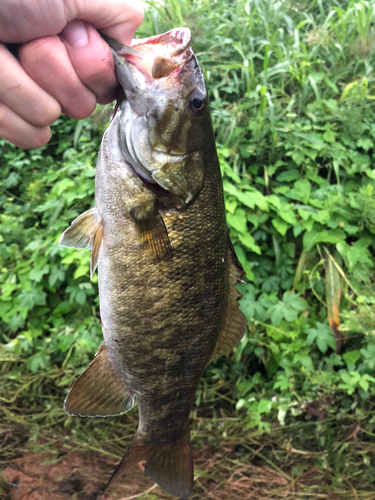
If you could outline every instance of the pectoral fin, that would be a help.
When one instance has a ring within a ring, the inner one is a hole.
[[[90,273],[91,279],[98,264],[102,247],[103,239],[103,224],[101,216],[95,208],[92,208],[82,214],[72,222],[70,226],[65,230],[60,239],[59,244],[68,248],[87,249],[91,249]]]
[[[96,356],[89,366],[75,382],[72,387],[64,403],[64,408],[67,414],[84,417],[103,417],[117,415],[121,414],[129,410],[133,406],[134,400],[133,396],[129,391],[124,381],[116,373],[108,357],[107,349],[104,342],[100,347]]]
[[[134,209],[131,214],[136,224],[139,240],[142,245],[153,253],[158,261],[166,261],[172,258],[172,249],[167,230],[162,217],[159,212],[155,211],[147,213],[147,215],[142,214],[142,216],[138,215]]]
[[[238,299],[242,297],[242,295],[235,287],[236,284],[241,281],[245,273],[235,253],[235,251],[228,235],[228,250],[227,255],[228,261],[229,283],[229,289],[226,313],[223,326],[220,333],[216,346],[211,358],[211,361],[226,353],[236,346],[246,331],[247,321],[244,315],[239,309]]]

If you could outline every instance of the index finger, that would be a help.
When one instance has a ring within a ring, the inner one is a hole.
[[[130,45],[135,32],[142,22],[144,15],[143,3],[138,0],[98,0],[94,2],[76,2],[79,10],[74,18],[84,20],[91,24],[96,28],[108,36],[117,40],[125,45]]]
[[[0,41],[7,43],[23,43],[46,36],[59,34],[69,22],[75,19],[79,19],[89,23],[99,30],[124,44],[129,44],[136,30],[143,20],[143,3],[139,0],[97,0],[93,1],[83,0],[27,0],[0,0]]]

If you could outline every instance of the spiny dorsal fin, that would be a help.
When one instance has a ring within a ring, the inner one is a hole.
[[[129,410],[133,406],[134,398],[128,389],[125,383],[115,372],[108,358],[108,352],[104,342],[100,347],[96,356],[89,366],[74,383],[64,403],[64,408],[67,414],[84,417],[103,417],[117,415],[121,414]]]
[[[229,287],[227,307],[223,326],[210,361],[215,359],[226,353],[236,346],[246,331],[247,321],[244,315],[239,309],[238,299],[243,296],[235,287],[236,283],[241,282],[245,273],[235,253],[235,251],[228,235],[228,251],[227,253],[228,259]]]
[[[59,244],[68,248],[87,249],[91,249],[90,273],[91,279],[98,264],[102,247],[103,239],[103,225],[101,216],[95,208],[92,208],[82,214],[72,222],[70,226],[65,230],[60,239]]]

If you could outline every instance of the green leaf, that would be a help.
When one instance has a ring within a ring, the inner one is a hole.
[[[269,211],[269,206],[266,198],[259,192],[253,189],[250,189],[244,192],[238,190],[235,186],[228,182],[224,180],[223,184],[225,192],[234,196],[244,205],[252,209],[257,205],[261,210],[265,211]]]
[[[274,306],[273,305],[267,313],[267,314],[270,318],[273,325],[278,326],[279,326],[284,316],[283,304],[279,303]]]
[[[83,305],[85,303],[86,299],[86,294],[83,290],[79,290],[76,294],[75,297],[75,299],[78,303]]]
[[[296,224],[297,220],[295,215],[292,209],[289,204],[282,204],[280,208],[279,216],[286,222],[292,225]]]
[[[31,290],[23,290],[18,297],[19,301],[21,307],[27,310],[31,309],[36,305],[46,305],[46,293],[39,288],[35,288]]]
[[[342,356],[346,363],[347,364],[354,364],[361,358],[361,354],[360,351],[356,350],[351,350],[353,351],[348,351],[343,354]]]
[[[314,229],[309,232],[305,232],[303,239],[303,244],[304,250],[309,251],[315,245],[322,242],[327,243],[341,243],[343,240],[343,233],[340,231],[329,231],[327,230],[317,231]]]
[[[272,223],[276,230],[284,237],[288,228],[288,224],[283,221],[279,219],[272,219]]]
[[[311,345],[315,341],[318,348],[324,355],[327,350],[328,346],[335,350],[336,350],[336,341],[333,335],[333,333],[329,326],[330,325],[319,323],[321,322],[316,322],[316,327],[307,329],[305,331],[308,335],[306,339],[307,345]]]
[[[374,148],[375,144],[375,142],[369,139],[358,139],[357,142],[357,146],[360,148],[364,149],[366,152],[371,149]]]
[[[254,280],[254,276],[251,265],[244,250],[242,246],[235,244],[234,246],[236,254],[245,272],[245,277],[247,281],[252,281]]]
[[[307,305],[306,301],[299,296],[299,295],[294,292],[285,292],[283,296],[283,301],[287,309],[294,309],[297,311],[301,311],[299,312],[306,310],[308,306]]]
[[[34,268],[30,271],[29,276],[30,280],[33,280],[37,282],[40,282],[43,276],[43,275],[48,273],[50,269],[50,266],[47,264],[40,268]]]
[[[50,358],[48,355],[34,355],[30,360],[30,370],[34,373],[40,370],[40,369],[44,369],[47,365]]]
[[[347,247],[346,255],[348,259],[349,269],[352,270],[356,265],[360,261],[361,265],[366,264],[373,268],[374,264],[370,254],[368,250],[368,246],[370,245],[370,241],[366,238],[362,238],[354,243],[353,245]]]
[[[261,251],[260,247],[256,244],[254,238],[248,233],[244,234],[239,235],[239,238],[242,244],[249,249],[255,253],[261,255]]]
[[[286,183],[290,182],[299,178],[299,171],[296,169],[291,169],[289,170],[279,174],[277,177],[277,181],[282,182],[286,182]]]
[[[234,213],[235,214],[227,213],[227,221],[229,225],[241,233],[247,233],[247,223],[246,214],[244,210],[239,208],[237,208]]]
[[[65,273],[63,270],[56,266],[52,267],[52,268],[48,278],[49,286],[52,287],[55,285],[58,280],[61,281],[63,281],[65,277]]]

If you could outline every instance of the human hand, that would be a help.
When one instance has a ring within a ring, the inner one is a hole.
[[[21,148],[38,148],[47,143],[51,135],[49,126],[58,118],[61,112],[75,119],[85,118],[93,112],[97,103],[106,104],[114,99],[117,85],[112,55],[108,46],[99,35],[98,30],[128,46],[143,18],[143,10],[141,0],[0,0],[0,136]],[[17,60],[6,47],[5,43],[21,44]]]

